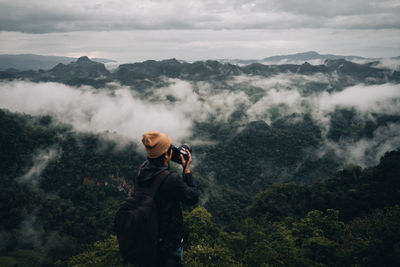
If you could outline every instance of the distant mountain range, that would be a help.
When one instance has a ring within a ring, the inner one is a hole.
[[[286,55],[281,55],[268,57],[261,59],[250,59],[246,60],[240,59],[221,59],[220,61],[222,62],[236,64],[244,64],[261,63],[272,64],[293,63],[299,63],[309,61],[314,61],[318,60],[322,62],[326,60],[345,59],[350,61],[353,60],[378,60],[381,58],[368,58],[356,56],[350,56],[327,54],[320,54],[314,51],[310,51],[306,52]]]
[[[307,62],[314,64],[321,64],[326,60],[344,59],[349,61],[360,60],[373,61],[382,59],[380,58],[368,58],[357,56],[348,56],[328,54],[320,54],[314,51],[310,51],[308,52],[267,57],[262,59],[222,59],[216,60],[222,63],[227,63],[243,65],[247,65],[255,63],[267,64],[300,64]],[[33,70],[37,71],[40,70],[50,70],[58,64],[61,63],[66,65],[77,60],[79,58],[56,56],[46,56],[31,54],[26,54],[12,55],[4,54],[0,56],[0,71],[11,71],[16,70],[20,71]],[[101,63],[107,63],[118,62],[114,60],[99,58],[91,58],[90,60]],[[400,56],[391,58],[396,60],[400,59]],[[186,62],[179,60],[181,64]],[[150,62],[153,60],[148,60],[146,62]],[[164,60],[159,62],[165,62]],[[140,64],[139,62],[134,64]]]
[[[308,60],[319,59],[323,60],[330,59],[334,60],[335,59],[344,59],[348,60],[359,59],[365,59],[367,58],[356,56],[345,56],[341,55],[325,54],[320,54],[314,51],[308,51],[310,52],[299,53],[287,55],[274,56],[268,57],[263,59],[263,61],[279,61],[287,59],[288,60]]]
[[[60,63],[64,64],[68,64],[77,60],[77,58],[70,57],[52,56],[46,56],[30,54],[26,54],[12,55],[2,54],[4,55],[0,55],[0,70],[14,69],[23,71],[26,70],[48,70],[54,67]],[[93,58],[92,60],[100,63],[104,63],[115,62],[115,61],[107,59],[97,58]]]
[[[25,79],[37,82],[59,82],[74,86],[89,85],[98,88],[103,87],[108,83],[115,81],[123,85],[130,86],[136,90],[142,91],[152,87],[165,86],[166,78],[175,78],[190,81],[211,81],[219,83],[218,88],[230,87],[228,80],[235,76],[245,75],[265,77],[271,77],[275,75],[288,73],[306,75],[323,74],[333,81],[329,83],[319,83],[315,85],[307,84],[307,90],[314,88],[320,90],[339,90],[358,83],[379,84],[386,82],[400,82],[400,72],[377,67],[380,61],[373,61],[361,64],[343,59],[328,59],[318,65],[313,65],[306,62],[301,64],[272,64],[268,65],[256,63],[241,66],[236,64],[224,63],[215,60],[199,61],[191,63],[183,62],[173,59],[158,61],[150,60],[138,63],[121,64],[115,71],[111,72],[105,68],[104,64],[91,60],[87,57],[82,57],[77,60],[66,64],[60,63],[49,70],[35,70],[21,71],[14,69],[0,70],[0,79]]]

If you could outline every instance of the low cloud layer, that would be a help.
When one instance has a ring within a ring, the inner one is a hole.
[[[377,65],[373,66],[377,68],[388,69],[396,71],[400,71],[400,59],[382,59],[384,60],[380,60]]]
[[[330,129],[330,113],[339,108],[352,109],[356,111],[361,119],[369,120],[371,113],[400,115],[400,84],[387,84],[368,86],[361,84],[346,88],[342,91],[329,93],[326,92],[305,96],[300,88],[305,86],[310,82],[318,82],[328,84],[332,78],[319,74],[313,76],[281,74],[270,78],[251,76],[241,76],[229,81],[228,85],[236,89],[232,90],[207,82],[191,82],[174,79],[168,80],[169,86],[151,89],[151,95],[145,99],[129,88],[116,85],[114,90],[85,87],[78,88],[56,83],[34,83],[23,81],[0,83],[0,107],[15,112],[21,112],[33,115],[50,115],[57,121],[72,125],[76,131],[97,133],[112,132],[139,143],[141,134],[149,130],[158,130],[169,134],[177,144],[192,136],[194,122],[208,122],[212,118],[215,123],[227,122],[233,112],[238,111],[245,115],[241,120],[242,125],[254,120],[263,120],[270,124],[278,112],[280,117],[296,113],[310,113],[325,135]],[[398,140],[395,131],[390,130],[381,130],[375,133],[373,140],[365,140],[349,145],[354,153],[346,153],[362,165],[373,161],[361,157],[363,151],[373,148],[381,154],[385,151],[397,148]],[[246,91],[252,88],[258,88],[257,98]],[[339,154],[344,152],[335,148],[335,144],[327,144]],[[45,164],[45,156],[34,165]],[[26,173],[27,177],[36,172],[36,168]],[[346,162],[352,160],[345,158]],[[378,140],[388,140],[383,142]]]
[[[388,114],[399,114],[400,108],[400,86],[397,84],[385,84],[381,85],[374,85],[372,86],[358,85],[350,87],[340,92],[331,94],[327,93],[324,93],[318,98],[319,104],[323,110],[332,110],[337,107],[354,108],[363,113],[372,112]]]
[[[318,80],[322,83],[327,83],[329,78],[323,76],[319,77],[319,75],[305,79],[301,76],[294,78],[286,79],[284,75],[280,75],[270,79],[264,80],[260,78],[249,81],[250,84],[264,88],[265,92],[264,96],[248,109],[249,116],[253,119],[262,119],[270,123],[271,121],[270,114],[266,111],[274,106],[278,107],[281,106],[282,115],[288,115],[296,112],[301,113],[311,112],[314,118],[323,120],[326,115],[338,108],[355,109],[363,114],[375,113],[388,114],[400,114],[400,85],[396,84],[388,84],[368,86],[361,84],[343,89],[343,91],[330,93],[326,92],[309,96],[304,96],[297,90],[298,86],[304,84],[308,81]]]
[[[172,136],[178,140],[186,136],[192,125],[190,120],[185,117],[185,115],[172,107],[162,104],[153,103],[142,101],[137,97],[128,89],[122,87],[114,91],[102,90],[97,90],[88,87],[76,88],[56,83],[44,83],[15,82],[0,84],[0,106],[11,111],[28,113],[34,115],[51,115],[58,121],[72,125],[77,131],[86,132],[101,133],[105,131],[116,132],[121,135],[132,140],[139,140],[142,133],[155,129],[162,131]]]
[[[139,142],[141,134],[150,130],[158,130],[166,133],[172,137],[174,141],[179,142],[192,135],[193,121],[206,121],[211,114],[218,121],[225,121],[235,109],[237,105],[245,101],[247,96],[243,92],[235,93],[225,90],[215,94],[210,94],[213,89],[208,83],[198,83],[195,87],[189,82],[178,80],[169,80],[170,86],[154,89],[153,96],[144,101],[137,93],[128,88],[117,85],[115,90],[104,89],[100,90],[87,87],[78,88],[56,83],[34,83],[22,81],[7,83],[0,83],[0,108],[4,108],[14,112],[21,112],[33,115],[50,115],[58,121],[63,123],[72,125],[76,131],[97,133],[110,132],[115,132],[125,138]]]

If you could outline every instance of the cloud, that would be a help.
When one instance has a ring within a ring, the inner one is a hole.
[[[315,0],[299,1],[295,0],[287,1],[236,0],[232,1],[222,0],[212,1],[208,0],[196,1],[163,0],[127,1],[121,0],[100,2],[93,0],[82,2],[77,0],[65,1],[57,1],[53,0],[41,1],[16,0],[12,1],[0,0],[0,30],[37,33],[56,32],[87,31],[143,30],[166,29],[210,29],[214,30],[235,29],[277,29],[300,28],[361,28],[376,29],[399,28],[400,24],[400,19],[398,15],[400,7],[397,1],[360,0],[352,1],[321,1]]]
[[[386,84],[369,86],[361,84],[349,87],[339,92],[316,92],[310,95],[302,93],[308,84],[317,82],[327,86],[335,78],[320,73],[312,76],[293,74],[281,74],[268,78],[256,76],[238,76],[221,83],[209,82],[192,82],[175,79],[166,79],[167,86],[148,89],[146,100],[133,90],[116,84],[110,85],[113,89],[95,89],[88,87],[77,88],[57,83],[35,83],[19,81],[0,83],[0,107],[16,112],[22,112],[34,115],[50,115],[57,121],[72,125],[76,131],[100,134],[107,132],[116,133],[122,140],[132,140],[140,144],[141,134],[149,130],[157,130],[167,133],[177,143],[183,142],[192,136],[195,122],[227,123],[234,112],[239,111],[244,115],[239,122],[239,126],[254,120],[263,120],[269,123],[275,120],[294,113],[310,113],[315,122],[319,125],[324,137],[329,131],[331,113],[340,108],[355,110],[362,120],[370,120],[372,114],[383,114],[400,115],[400,84]],[[382,142],[377,142],[378,146],[369,146],[382,151],[389,147],[395,149],[396,139],[388,132],[383,131],[374,137],[386,136],[388,141],[385,146]],[[26,174],[26,178],[40,172],[40,166],[47,162],[40,156],[35,167]],[[353,151],[363,151],[362,144],[369,141],[365,139],[359,143]],[[196,140],[200,143],[209,140]],[[117,138],[114,134],[108,138]]]
[[[115,132],[132,140],[138,140],[142,133],[150,129],[158,129],[169,134],[178,140],[182,140],[190,136],[194,121],[206,121],[212,116],[218,121],[226,121],[239,106],[248,115],[249,120],[263,119],[270,123],[272,109],[279,108],[282,116],[294,113],[304,113],[311,112],[318,121],[326,120],[328,114],[338,108],[354,108],[361,113],[369,113],[400,114],[400,89],[398,84],[387,84],[370,86],[360,85],[349,87],[340,92],[314,94],[308,97],[304,96],[301,89],[311,82],[324,83],[328,85],[332,77],[319,74],[311,76],[292,74],[280,74],[269,78],[254,76],[239,76],[227,81],[227,85],[241,90],[230,90],[221,88],[209,82],[191,82],[174,79],[168,80],[169,85],[164,87],[152,89],[152,96],[145,100],[141,99],[138,94],[128,88],[115,85],[113,92],[107,89],[99,90],[87,87],[76,88],[56,83],[33,83],[20,81],[0,84],[0,106],[12,111],[23,112],[35,115],[51,115],[61,122],[73,125],[76,130],[98,133],[106,131]],[[258,88],[264,91],[258,93],[259,99],[245,93],[253,88]]]
[[[72,125],[76,131],[96,133],[115,132],[125,139],[140,142],[141,134],[150,130],[158,130],[171,136],[174,142],[180,142],[192,135],[193,121],[206,121],[211,115],[217,121],[223,121],[228,119],[231,113],[235,111],[237,104],[242,102],[247,96],[242,92],[236,93],[221,89],[217,94],[212,94],[213,89],[208,83],[199,83],[195,84],[185,81],[168,79],[169,86],[153,89],[153,95],[144,101],[134,90],[113,83],[114,90],[104,89],[95,89],[88,87],[77,88],[57,83],[34,83],[22,81],[7,83],[0,83],[0,107],[15,112],[22,112],[34,115],[50,115],[57,121]],[[25,175],[30,178],[38,168],[34,168]],[[21,181],[29,179],[21,177]]]
[[[174,105],[177,112],[184,114],[193,121],[207,121],[211,115],[216,121],[225,122],[235,110],[238,105],[244,104],[249,105],[250,103],[247,96],[244,92],[235,92],[225,89],[221,89],[209,82],[196,82],[192,83],[176,79],[170,79],[169,82],[172,85],[156,89],[155,95],[160,101],[164,102],[171,95],[176,101]]]
[[[365,138],[358,140],[341,140],[334,142],[325,137],[330,128],[331,113],[338,109],[356,110],[360,120],[367,121],[373,119],[372,114],[400,115],[400,84],[387,84],[368,86],[361,84],[346,88],[342,91],[329,93],[325,92],[308,96],[302,95],[300,85],[306,85],[306,79],[300,75],[292,79],[282,74],[265,80],[259,77],[239,77],[236,81],[246,82],[252,86],[256,85],[265,90],[263,96],[246,110],[248,120],[263,120],[269,123],[284,116],[296,113],[310,113],[313,119],[319,126],[322,132],[323,146],[316,153],[321,157],[328,151],[332,151],[345,163],[358,164],[365,167],[378,164],[380,158],[385,152],[400,148],[400,124],[391,124],[377,129],[374,133],[372,138]],[[308,81],[314,81],[319,75],[308,77]],[[327,82],[329,79],[318,78],[323,82]]]
[[[365,14],[374,14],[391,13],[392,11],[399,10],[400,6],[399,2],[395,0],[385,0],[381,1],[371,0],[355,0],[349,1],[341,0],[335,1],[301,0],[287,0],[283,1],[275,0],[270,2],[258,1],[259,5],[253,8],[262,8],[261,5],[265,8],[269,5],[273,6],[275,10],[289,12],[295,14],[299,14],[329,18],[340,16],[355,16]]]
[[[78,57],[84,55],[95,57],[115,59],[122,62],[155,59],[177,58],[187,60],[222,59],[220,58],[259,59],[278,54],[289,54],[312,50],[325,53],[374,57],[385,57],[398,56],[400,44],[400,13],[398,1],[344,1],[295,1],[255,1],[235,0],[201,1],[159,0],[129,1],[121,0],[105,1],[89,0],[84,2],[75,0],[67,1],[44,0],[40,1],[16,0],[12,1],[0,0],[0,53],[13,54],[29,53]]]
[[[368,86],[359,84],[355,86],[349,87],[342,91],[330,94],[325,92],[325,93],[318,97],[318,105],[324,110],[331,111],[338,107],[339,108],[354,108],[363,113],[372,112],[388,114],[399,114],[400,108],[400,84],[388,84]]]
[[[237,81],[245,81],[251,86],[256,86],[265,89],[264,96],[248,109],[249,118],[258,118],[270,115],[267,111],[273,107],[284,106],[285,115],[291,114],[296,112],[301,113],[311,112],[316,118],[326,117],[328,113],[333,111],[337,108],[355,109],[361,113],[400,114],[400,84],[386,84],[369,86],[361,84],[354,86],[348,87],[341,91],[332,93],[324,92],[305,97],[301,92],[301,86],[307,87],[307,82],[318,82],[328,84],[330,80],[335,78],[319,74],[312,76],[281,74],[268,79],[264,79],[260,77],[252,77],[246,76],[235,79]],[[271,122],[267,118],[266,122]]]
[[[375,68],[389,69],[395,71],[400,71],[400,59],[383,59],[379,61],[378,64],[374,65]]]
[[[322,53],[349,55],[356,55],[368,57],[385,57],[398,56],[400,52],[400,33],[399,29],[373,31],[365,30],[345,30],[309,29],[262,29],[250,30],[246,29],[236,30],[139,30],[98,32],[94,31],[82,31],[63,33],[57,33],[35,34],[0,31],[0,53],[7,53],[18,54],[31,53],[45,55],[59,55],[77,57],[85,55],[92,57],[114,59],[124,63],[140,61],[151,59],[162,59],[175,58],[187,60],[221,59],[221,58],[258,59],[273,55],[288,54],[312,50]]]
[[[317,82],[323,84],[328,84],[333,77],[320,73],[316,73],[312,75],[304,75],[293,73],[281,73],[268,78],[256,75],[252,76],[243,75],[234,77],[227,82],[232,86],[244,87],[249,89],[253,87],[263,88],[267,92],[271,89],[281,89],[285,90],[293,88],[294,89],[304,86],[311,82]]]
[[[15,112],[22,112],[34,115],[50,115],[58,121],[63,123],[72,125],[76,131],[96,133],[115,132],[127,139],[139,142],[142,133],[151,130],[157,130],[167,133],[174,141],[179,142],[191,136],[194,121],[207,121],[211,116],[217,121],[226,121],[235,110],[237,106],[243,103],[250,104],[247,95],[243,92],[234,92],[223,89],[218,90],[208,83],[194,83],[170,78],[168,86],[148,90],[154,93],[144,101],[135,91],[117,84],[112,84],[113,90],[105,89],[95,89],[88,87],[77,88],[57,83],[35,83],[23,81],[17,81],[9,83],[0,83],[0,107]],[[37,170],[33,168],[32,173]]]
[[[4,83],[0,85],[0,106],[15,112],[22,112],[34,115],[51,115],[58,121],[72,125],[76,131],[97,133],[101,133],[106,131],[115,132],[131,140],[139,140],[142,133],[151,130],[158,130],[167,133],[174,139],[179,140],[187,136],[190,131],[192,124],[191,120],[187,118],[185,114],[180,112],[180,107],[159,103],[146,102],[135,96],[134,92],[127,88],[120,87],[113,91],[107,90],[98,90],[88,87],[76,88],[57,83],[35,83],[18,81],[20,82]]]
[[[41,174],[51,161],[55,160],[60,157],[61,151],[54,147],[45,149],[39,150],[34,154],[32,161],[33,161],[33,165],[25,174],[21,176],[16,179],[19,183],[27,184],[33,188],[37,189],[39,183],[41,179]]]
[[[320,156],[324,155],[328,151],[333,151],[339,159],[340,158],[345,164],[353,164],[360,165],[363,167],[373,166],[378,164],[381,157],[388,151],[400,148],[400,123],[392,123],[388,125],[377,129],[373,132],[373,138],[365,138],[355,141],[343,139],[336,143],[331,141],[326,141],[319,151]]]

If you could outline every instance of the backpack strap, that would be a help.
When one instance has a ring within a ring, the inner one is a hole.
[[[135,189],[134,187],[135,192],[142,192],[154,198],[155,195],[159,187],[164,179],[165,178],[169,175],[170,171],[168,170],[164,170],[155,177],[150,187],[142,187],[138,186],[137,180],[137,176],[136,178],[135,185]]]
[[[135,189],[135,188],[139,188],[138,181],[138,179],[137,179],[139,175],[141,170],[146,163],[146,161],[142,163],[138,169],[135,176],[134,181],[134,191]]]

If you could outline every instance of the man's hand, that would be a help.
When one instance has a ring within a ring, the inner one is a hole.
[[[189,156],[187,163],[186,162],[186,161],[182,154],[180,154],[181,162],[182,162],[182,166],[184,169],[184,174],[186,174],[190,173],[190,166],[192,162],[192,159],[190,151],[187,149],[185,149],[188,154],[188,158]],[[186,164],[186,169],[185,167]]]

